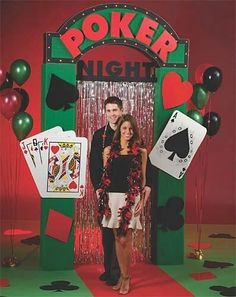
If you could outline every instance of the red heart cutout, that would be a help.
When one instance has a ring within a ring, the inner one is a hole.
[[[167,109],[175,107],[180,105],[188,101],[192,95],[193,91],[193,87],[191,83],[188,81],[182,81],[181,77],[178,73],[174,72],[170,72],[164,76],[162,87],[163,103],[164,108]]]
[[[59,150],[59,146],[52,146],[51,149],[51,150],[55,155]]]
[[[72,181],[69,185],[69,189],[76,189],[77,187],[77,185],[75,181]]]

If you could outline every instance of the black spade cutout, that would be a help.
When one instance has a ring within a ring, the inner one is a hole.
[[[49,89],[46,98],[46,102],[48,107],[54,110],[58,110],[64,108],[62,109],[66,110],[72,107],[70,105],[69,103],[73,103],[78,100],[79,94],[79,93],[76,87],[76,86],[73,85],[60,78],[54,74],[52,74],[51,77]]]
[[[233,236],[229,234],[223,233],[214,233],[210,235],[207,237],[214,238],[218,238],[231,239],[235,239],[236,237]]]
[[[11,73],[6,72],[5,80],[0,87],[0,90],[11,88],[12,88],[13,84],[13,80],[10,74]]]
[[[236,296],[236,288],[235,286],[233,287],[216,286],[215,286],[212,286],[208,288],[215,291],[219,291],[220,293],[220,295],[225,296]]]
[[[175,154],[180,158],[186,158],[189,152],[189,144],[188,127],[180,132],[175,134],[167,139],[164,146],[166,150],[172,152],[172,154],[167,158],[172,161],[173,161]]]
[[[203,267],[210,268],[220,268],[222,269],[228,267],[235,265],[234,264],[226,262],[211,261],[205,260],[203,266]]]
[[[32,244],[36,245],[40,245],[40,236],[38,235],[36,236],[24,239],[21,240],[21,243],[29,245],[34,245]]]
[[[79,289],[79,286],[72,285],[71,286],[69,281],[59,280],[60,281],[55,281],[51,282],[51,285],[46,285],[40,286],[40,289],[45,290],[52,290],[56,292],[60,292],[67,291],[75,290]]]
[[[183,210],[184,204],[184,203],[182,199],[178,197],[173,197],[169,198],[165,206],[158,207],[157,212],[157,224],[162,224],[161,229],[164,231],[168,231],[168,229],[174,231],[180,229],[184,224],[184,219],[182,215],[179,213]]]

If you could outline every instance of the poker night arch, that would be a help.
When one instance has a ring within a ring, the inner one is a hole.
[[[185,81],[188,77],[188,62],[189,44],[188,40],[179,38],[177,34],[167,22],[160,16],[154,13],[132,5],[121,4],[105,4],[92,7],[73,16],[65,21],[56,32],[46,32],[44,38],[44,62],[42,66],[42,131],[58,125],[65,130],[75,130],[76,124],[76,106],[65,110],[53,110],[47,106],[46,99],[50,84],[51,76],[54,75],[71,84],[76,85],[77,65],[85,53],[100,46],[107,45],[132,47],[150,57],[156,67],[155,73],[156,77],[154,104],[154,142],[157,140],[174,109],[186,113],[186,105],[182,104],[174,108],[163,109],[162,84],[163,77],[170,72],[177,72]],[[41,237],[42,243],[40,248],[41,266],[46,269],[53,269],[56,263],[56,268],[67,269],[73,268],[73,228],[71,231],[70,238],[63,248],[58,246],[57,242],[50,239],[44,234],[47,221],[47,216],[49,209],[53,208],[65,214],[73,216],[75,211],[74,199],[50,199],[41,197]],[[155,226],[153,227],[152,245],[152,262],[159,264],[182,264],[184,255],[184,232],[183,227],[167,235]],[[177,196],[184,201],[185,197],[185,179],[178,180],[158,169],[155,173],[153,190],[156,207],[163,206],[172,197]],[[61,260],[61,252],[66,255],[65,260]],[[174,244],[176,253],[171,252]]]

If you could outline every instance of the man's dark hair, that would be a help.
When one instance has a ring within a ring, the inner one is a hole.
[[[123,107],[123,105],[122,100],[115,96],[111,96],[109,97],[105,100],[104,104],[105,108],[107,104],[117,104],[117,105],[121,110]]]

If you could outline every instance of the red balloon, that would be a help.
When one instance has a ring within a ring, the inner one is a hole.
[[[0,110],[2,114],[5,118],[9,120],[11,118],[18,112],[21,106],[22,97],[17,91],[10,89],[5,89],[1,91],[0,96]]]
[[[0,84],[1,86],[4,81],[5,79],[5,76],[3,71],[0,67]]]
[[[213,65],[209,64],[205,63],[206,64],[200,64],[197,68],[195,72],[195,79],[196,83],[198,83],[203,84],[203,74],[206,69],[212,66]]]

